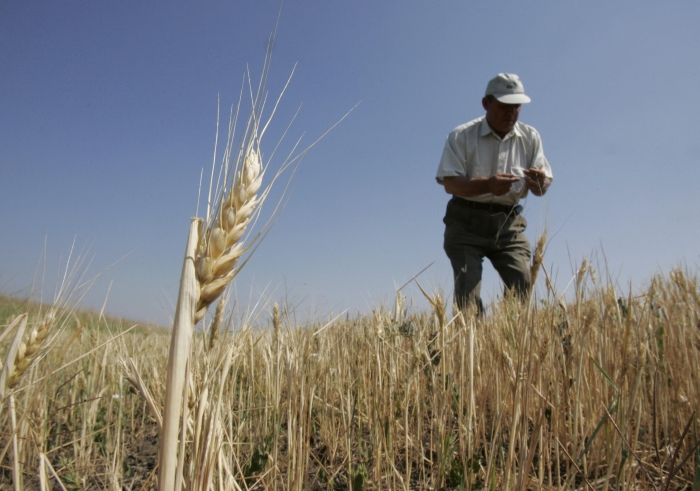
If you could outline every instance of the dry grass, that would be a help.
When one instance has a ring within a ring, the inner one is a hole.
[[[594,284],[589,275],[579,272],[576,298],[562,308],[557,300],[541,301],[529,308],[505,301],[494,306],[492,314],[480,320],[448,316],[441,301],[434,301],[437,312],[406,313],[401,296],[392,309],[379,309],[369,315],[304,326],[292,325],[284,307],[269,308],[270,328],[236,323],[212,342],[209,336],[195,335],[187,375],[181,479],[185,489],[463,489],[667,489],[698,489],[700,478],[696,408],[700,406],[700,293],[696,278],[678,270],[654,279],[642,294],[635,296]],[[13,425],[6,398],[0,415],[3,489],[9,489],[15,464],[24,477],[21,489],[40,489],[40,478],[58,490],[58,478],[66,489],[155,489],[159,422],[161,417],[169,338],[161,332],[129,332],[107,344],[113,336],[95,318],[78,328],[66,325],[54,347],[27,369],[11,393],[16,408]],[[27,333],[40,330],[45,317],[29,315]],[[18,436],[15,460],[11,435]]]

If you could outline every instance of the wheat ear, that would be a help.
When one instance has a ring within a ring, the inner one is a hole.
[[[278,345],[280,326],[281,328],[281,321],[279,309],[279,306],[276,302],[273,306],[272,314],[273,334],[273,344],[276,350]]]
[[[26,344],[26,348],[24,351],[20,350],[15,361],[15,372],[11,377],[9,381],[9,387],[14,388],[19,382],[20,377],[38,356],[43,345],[49,334],[51,328],[54,324],[55,320],[55,312],[51,311],[44,318],[38,328],[32,329]]]
[[[19,383],[23,374],[32,363],[36,360],[51,329],[55,322],[55,313],[52,309],[44,318],[40,325],[31,330],[29,336],[26,340],[22,340],[22,336],[27,319],[25,314],[20,327],[13,343],[14,351],[9,353],[4,368],[0,377],[0,386],[5,390],[15,388]]]
[[[210,327],[210,332],[209,351],[213,348],[217,342],[223,321],[226,304],[226,297],[222,297],[217,304],[213,321]]]
[[[231,191],[220,205],[214,224],[205,231],[197,253],[196,266],[197,277],[200,287],[200,293],[195,315],[194,323],[197,324],[204,316],[208,308],[222,293],[235,276],[236,272],[235,267],[239,259],[247,250],[241,240],[254,213],[264,201],[263,197],[258,198],[257,193],[261,186],[263,175],[260,152],[255,148],[249,148]]]
[[[13,320],[3,334],[3,337],[8,334],[16,326],[18,326],[15,336],[6,355],[0,374],[0,403],[4,400],[5,393],[8,386],[9,379],[14,375],[17,356],[20,351],[24,352],[27,349],[22,340],[24,332],[27,322],[28,314],[25,313],[18,316]]]
[[[531,291],[534,290],[538,274],[543,261],[544,251],[548,236],[546,229],[543,234],[539,237],[533,254],[531,268]]]
[[[576,294],[577,296],[581,294],[581,288],[584,282],[585,276],[588,270],[588,258],[584,258],[580,267],[576,274]]]

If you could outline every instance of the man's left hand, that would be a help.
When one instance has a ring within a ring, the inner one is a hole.
[[[541,196],[545,194],[551,182],[551,181],[545,174],[541,168],[536,167],[534,168],[524,170],[525,180],[527,186],[530,191],[537,196]]]

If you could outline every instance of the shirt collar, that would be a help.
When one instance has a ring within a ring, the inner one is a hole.
[[[480,125],[479,136],[483,137],[491,133],[495,136],[499,138],[489,125],[486,119],[486,116],[483,116]],[[511,133],[515,136],[522,137],[523,135],[522,131],[519,128],[519,122],[516,123],[512,131],[502,139],[507,139]]]

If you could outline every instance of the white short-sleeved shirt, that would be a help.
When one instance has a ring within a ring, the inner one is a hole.
[[[540,135],[533,127],[517,122],[513,129],[502,139],[491,129],[484,116],[457,127],[447,137],[436,178],[438,183],[442,185],[444,177],[460,176],[469,177],[487,177],[500,172],[523,176],[523,170],[535,167],[541,167],[548,178],[553,179],[551,168],[543,152]],[[515,205],[519,200],[527,195],[528,191],[525,181],[522,179],[513,185],[507,194],[498,197],[490,193],[468,197],[470,201]]]

